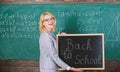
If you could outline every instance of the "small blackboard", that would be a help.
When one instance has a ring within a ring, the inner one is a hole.
[[[66,34],[68,35],[60,36],[62,35],[57,35],[57,42],[58,52],[59,56],[64,62],[73,67],[79,68],[83,70],[104,70],[105,66],[104,63],[105,65],[104,58],[104,34]]]

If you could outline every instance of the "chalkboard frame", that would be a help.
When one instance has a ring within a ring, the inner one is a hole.
[[[58,56],[59,54],[59,50],[58,43],[59,45],[58,41],[59,43],[59,37],[62,36],[64,37],[69,36],[81,36],[79,37],[84,36],[101,36],[102,38],[102,67],[97,68],[99,67],[95,68],[97,67],[90,68],[84,67],[86,68],[78,68],[76,69],[87,70],[105,70],[105,60],[104,47],[104,34],[102,33],[98,34],[71,34],[59,35],[61,34],[56,35],[57,48]],[[63,69],[59,67],[58,66],[58,70],[65,70]]]

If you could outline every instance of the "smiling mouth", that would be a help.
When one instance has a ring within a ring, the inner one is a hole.
[[[50,24],[48,25],[52,25],[54,24]]]

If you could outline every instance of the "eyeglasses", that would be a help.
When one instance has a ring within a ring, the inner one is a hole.
[[[55,19],[53,18],[55,17],[53,17],[49,18],[42,21],[48,22]]]

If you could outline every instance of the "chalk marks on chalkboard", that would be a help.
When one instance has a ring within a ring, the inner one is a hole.
[[[92,16],[99,15],[103,13],[103,11],[100,11],[100,8],[97,8],[95,9],[91,7],[90,8],[86,8],[86,9],[82,11],[73,10],[69,11],[71,10],[63,11],[58,11],[57,14],[59,16]]]
[[[58,11],[57,14],[59,16],[81,16],[81,12],[71,11],[65,11],[67,12],[62,11]]]
[[[76,55],[75,60],[75,64],[85,65],[85,64],[89,65],[87,64],[96,64],[100,65],[101,63],[101,58],[103,58],[99,55],[98,57],[94,58],[95,57],[91,58],[90,59],[89,55],[85,55],[84,57],[79,56],[81,55]]]
[[[93,25],[89,26],[91,25],[87,26],[83,27],[84,26],[79,27],[79,29],[77,29],[81,32],[90,33],[97,33],[97,27]]]
[[[71,59],[73,55],[72,56],[73,44],[71,42],[72,40],[68,38],[68,39],[65,40],[66,44],[67,42],[67,47],[66,47],[64,52],[63,53],[65,59]]]
[[[111,25],[110,24],[110,29],[108,30],[107,37],[107,41],[120,41],[120,14],[117,14],[114,18],[114,19]]]
[[[15,32],[16,30],[16,26],[13,27],[5,28],[4,27],[0,28],[0,33],[11,32]]]
[[[66,51],[67,50],[68,51],[72,51],[73,49],[80,50],[81,50],[85,51],[83,50],[88,51],[94,50],[91,48],[91,39],[88,38],[86,41],[87,42],[82,42],[82,44],[78,43],[76,43],[73,41],[71,41],[73,40],[69,38],[65,40],[67,45]]]
[[[34,19],[35,17],[35,13],[29,15],[26,13],[20,13],[18,12],[14,13],[10,12],[12,13],[7,12],[9,13],[1,13],[0,15],[0,19],[3,19],[8,20],[9,18],[9,20],[17,18],[17,19],[24,20]]]
[[[30,15],[26,13],[18,13],[20,12],[11,13],[13,12],[9,13],[11,12],[6,13],[2,12],[4,13],[0,13],[0,34],[1,32],[0,37],[1,39],[6,38],[32,38],[30,39],[34,38],[38,38],[38,32],[37,34],[38,30],[38,23],[39,22],[35,21],[36,16],[35,18],[35,13],[30,14]]]
[[[70,27],[68,26],[67,25],[70,25],[71,22],[71,26],[72,25],[75,24],[73,25],[77,26],[76,32],[78,32],[83,33],[81,32],[88,33],[97,33],[99,31],[99,27],[97,26],[100,26],[102,21],[102,19],[100,15],[104,13],[99,7],[97,8],[89,7],[91,8],[87,7],[89,8],[84,8],[86,9],[82,10],[77,11],[79,10],[74,10],[74,9],[70,11],[71,10],[63,11],[57,11],[58,18],[59,16],[61,20],[61,22],[65,21],[66,23],[66,25],[67,27]],[[64,26],[65,25],[61,25],[58,27],[64,27],[58,31],[63,31],[65,29]],[[70,22],[69,21],[71,21],[71,18],[74,18],[72,19],[74,21]],[[62,20],[63,19],[65,20]]]
[[[36,25],[36,21],[34,21],[35,17],[35,14],[34,13],[29,15],[24,13],[17,13],[19,12],[13,13],[8,13],[10,12],[6,13],[1,13],[0,16],[0,26],[3,25],[15,25],[19,23],[20,26],[21,24],[28,25]],[[21,20],[22,20],[22,21],[21,22]]]
[[[22,27],[24,26],[19,27],[17,26],[12,26],[10,27],[4,27],[0,28],[0,33],[11,32],[17,32],[15,31],[20,32],[25,32],[23,31],[28,32],[36,32],[37,31],[37,27],[36,26],[30,27],[26,26]]]
[[[16,33],[4,33],[0,35],[0,39],[15,38],[25,38],[34,39],[39,37],[35,34],[28,34]]]
[[[86,41],[86,42],[81,43],[83,44],[77,43],[73,43],[75,42],[71,40],[73,39],[67,38],[65,41],[67,47],[65,49],[63,53],[65,59],[71,59],[73,55],[72,54],[73,49],[76,50],[88,51],[92,51],[93,50],[91,46],[91,39],[89,37]],[[77,56],[76,55],[76,57],[77,57]]]
[[[73,55],[72,56],[72,52],[67,49],[65,49],[65,51],[63,53],[65,59],[68,60],[66,59],[71,59]]]

